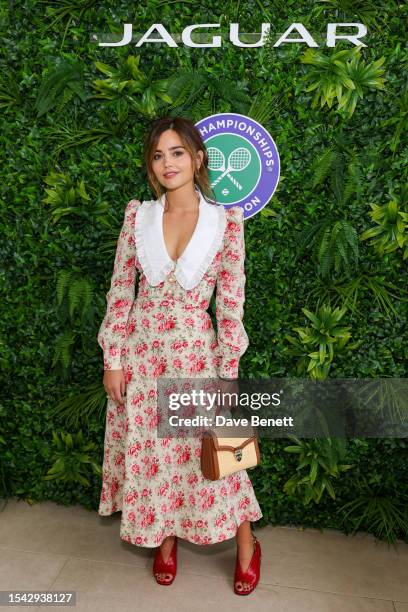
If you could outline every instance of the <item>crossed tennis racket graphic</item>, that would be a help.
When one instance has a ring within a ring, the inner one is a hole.
[[[216,147],[209,147],[207,151],[209,160],[208,166],[211,171],[219,171],[222,173],[212,182],[211,187],[215,186],[222,180],[224,176],[227,176],[234,185],[240,190],[242,190],[242,186],[230,173],[231,171],[236,172],[244,170],[249,164],[251,160],[251,153],[245,147],[238,147],[231,152],[228,157],[227,165],[225,168],[225,157],[221,150]]]

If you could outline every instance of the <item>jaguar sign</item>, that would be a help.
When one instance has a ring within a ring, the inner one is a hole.
[[[106,40],[102,42],[99,35],[95,34],[91,36],[91,40],[98,41],[98,46],[107,47],[119,47],[134,43],[135,47],[140,47],[146,43],[165,44],[170,47],[178,47],[177,40],[182,42],[184,46],[196,48],[207,48],[222,47],[222,35],[214,34],[209,42],[202,42],[210,37],[208,30],[218,29],[222,26],[218,23],[212,23],[195,24],[185,27],[180,35],[171,35],[163,24],[155,23],[144,33],[136,32],[137,40],[133,41],[133,24],[126,22],[123,26],[123,33],[120,39],[115,41]],[[351,23],[328,23],[326,27],[325,40],[327,47],[335,47],[337,40],[347,40],[355,46],[367,46],[360,40],[368,33],[365,25],[361,23],[349,22]],[[271,34],[271,23],[261,23],[261,33],[248,33],[240,32],[239,23],[230,23],[229,32],[229,41],[235,46],[243,48],[263,47],[267,38]],[[292,23],[274,42],[273,47],[278,47],[284,44],[293,43],[303,43],[310,47],[320,47],[312,35],[302,23]],[[242,40],[243,36],[256,39],[249,43]]]

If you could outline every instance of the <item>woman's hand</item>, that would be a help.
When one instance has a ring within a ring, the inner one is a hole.
[[[103,384],[107,394],[109,398],[115,401],[122,403],[124,402],[124,398],[126,394],[126,384],[123,369],[117,370],[104,370]]]

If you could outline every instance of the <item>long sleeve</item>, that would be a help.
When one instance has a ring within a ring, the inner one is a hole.
[[[216,305],[217,335],[220,359],[218,373],[219,377],[234,379],[238,377],[238,370],[239,360],[246,350],[249,344],[248,337],[242,322],[245,297],[244,289],[246,280],[244,267],[245,255],[244,226],[244,214],[242,208],[234,206],[226,210],[227,218],[223,250],[217,280]]]
[[[118,238],[110,289],[106,296],[107,307],[105,316],[100,327],[97,337],[98,343],[103,350],[104,370],[121,370],[121,350],[126,338],[126,328],[129,312],[134,301],[136,272],[135,261],[136,255],[134,235],[134,226],[136,210],[140,202],[134,199],[129,201],[125,209],[123,225]]]

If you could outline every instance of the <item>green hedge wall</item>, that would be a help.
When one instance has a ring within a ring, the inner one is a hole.
[[[1,5],[2,39],[0,80],[1,136],[1,203],[2,315],[1,320],[0,497],[16,496],[34,502],[50,499],[95,510],[98,504],[103,446],[105,395],[102,385],[102,356],[95,337],[104,313],[117,239],[126,203],[132,198],[151,199],[142,160],[142,141],[152,118],[179,113],[196,121],[215,112],[239,112],[260,121],[274,137],[281,159],[281,179],[274,196],[262,212],[246,222],[247,272],[245,323],[251,344],[240,363],[242,377],[278,377],[306,375],[307,355],[315,346],[301,347],[295,327],[306,329],[311,322],[307,314],[346,308],[338,324],[350,330],[350,342],[335,348],[334,357],[320,377],[403,378],[407,372],[407,211],[407,55],[403,45],[407,8],[396,2],[289,1],[205,2],[147,2],[135,10],[125,1],[39,3],[33,0]],[[261,439],[262,467],[250,472],[264,515],[261,524],[292,524],[366,531],[389,541],[408,538],[408,492],[407,443],[405,439],[348,440],[343,450],[335,449],[331,472],[318,463],[301,468],[298,455],[284,451],[290,441]],[[90,40],[93,33],[121,32],[123,23],[134,23],[134,30],[143,33],[154,23],[163,23],[173,35],[192,23],[221,23],[222,47],[202,49],[149,44],[116,48],[99,47]],[[357,50],[346,40],[329,49],[324,42],[328,22],[363,22],[368,29],[364,48]],[[238,22],[244,32],[259,32],[262,21],[271,23],[271,37],[263,48],[240,49],[228,42],[229,23]],[[272,45],[293,22],[302,22],[320,46],[312,52],[302,43]],[[329,101],[337,75],[349,75],[357,92],[353,111],[351,91],[344,85],[342,95]],[[320,442],[304,441],[316,460],[327,456],[327,450]],[[285,482],[297,475],[307,480],[288,489]],[[364,236],[374,226],[381,234]]]

